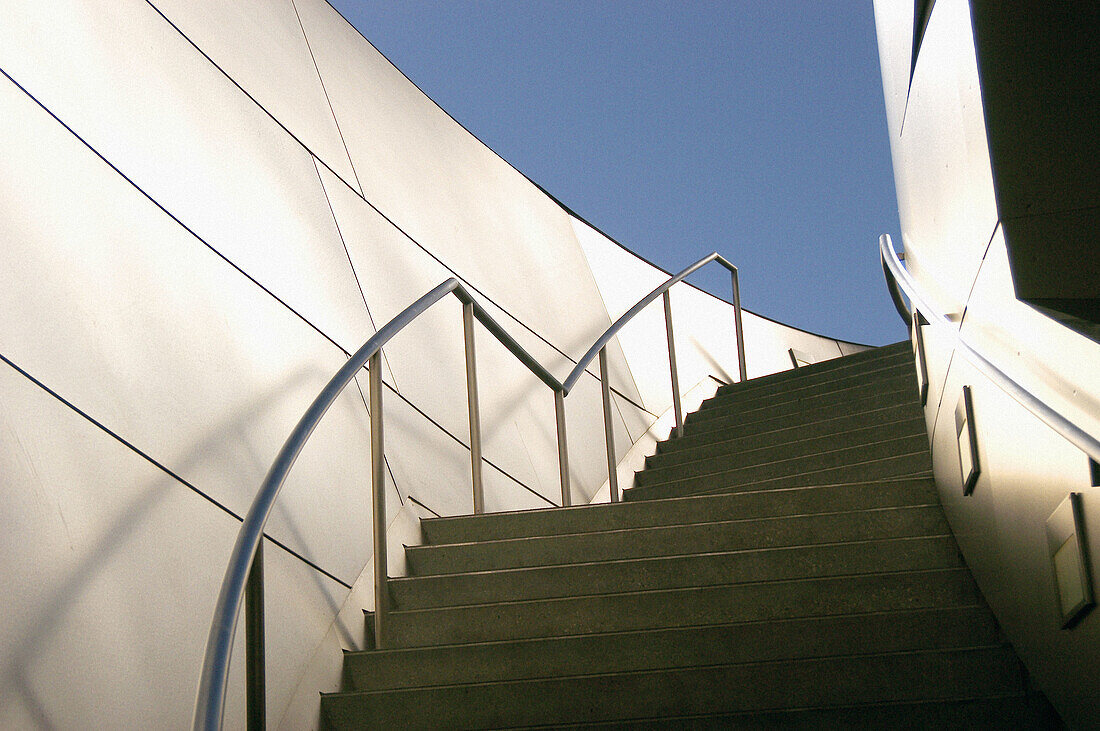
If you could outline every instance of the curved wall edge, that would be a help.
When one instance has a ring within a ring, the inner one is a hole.
[[[0,312],[0,503],[12,524],[0,540],[4,625],[0,632],[0,727],[180,726],[190,717],[202,651],[225,561],[241,518],[281,443],[326,380],[375,329],[440,280],[458,275],[522,345],[560,378],[623,310],[667,276],[574,217],[433,104],[321,0],[213,2],[75,0],[65,4],[5,2],[0,34]],[[299,459],[267,529],[269,720],[290,727],[316,722],[316,692],[338,683],[339,650],[362,646],[362,611],[372,600],[360,577],[370,575],[369,424],[362,382],[342,394]],[[400,545],[419,541],[418,517],[470,511],[468,428],[459,307],[447,302],[389,344],[384,351],[391,573],[403,572]],[[483,332],[477,338],[488,509],[542,508],[559,497],[551,393]],[[643,456],[670,398],[659,305],[623,332],[610,349],[619,460]],[[730,304],[679,284],[672,296],[684,386],[737,373]],[[566,401],[574,502],[593,501],[607,482],[599,385],[593,368]],[[788,368],[790,346],[823,359],[862,348],[745,314],[745,332],[750,376]],[[242,652],[236,652],[227,712],[231,725],[243,724]]]
[[[975,49],[973,10],[991,11],[997,4],[939,0],[934,5],[915,64],[911,63],[914,4],[903,0],[875,0],[875,13],[906,265],[921,290],[955,322],[952,328],[922,326],[930,387],[925,410],[936,482],[952,530],[977,582],[1036,685],[1048,696],[1070,727],[1090,727],[1100,715],[1094,677],[1100,658],[1100,619],[1095,611],[1084,614],[1072,628],[1063,628],[1046,529],[1047,520],[1070,493],[1080,493],[1086,549],[1095,568],[1100,551],[1100,499],[1087,456],[1019,405],[954,351],[959,332],[1004,372],[1089,433],[1100,435],[1100,344],[1017,299],[1010,261],[1011,232],[993,171],[1006,163],[990,145],[979,51]],[[971,493],[964,491],[955,414],[965,386],[970,390],[980,469]],[[1022,177],[1013,193],[1026,196],[1046,185],[1041,170],[1031,182]],[[1042,120],[1029,118],[1036,128],[1043,128]],[[1012,23],[1007,11],[997,17]],[[1034,58],[1039,66],[1053,59]]]

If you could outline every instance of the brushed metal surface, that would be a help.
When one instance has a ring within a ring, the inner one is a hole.
[[[45,728],[175,726],[190,715],[202,641],[223,562],[238,522],[69,408],[8,366],[0,362],[0,493],[6,518],[0,536],[0,578],[5,588],[0,601],[0,664],[5,680],[0,691],[0,726],[7,728]],[[232,708],[243,718],[243,675],[233,679]]]
[[[527,179],[459,125],[409,81],[322,0],[297,0],[296,6],[365,195],[372,204],[467,281],[476,282],[485,294],[569,354],[582,351],[610,324],[598,290],[573,235],[567,213]],[[498,276],[503,262],[508,262],[509,277]]]
[[[69,3],[14,3],[7,7],[0,29],[0,67],[168,212],[206,241],[211,247],[349,351],[374,331],[323,195],[311,155],[150,7],[140,0],[105,3],[73,0]]]
[[[358,189],[358,183],[326,96],[292,0],[238,0],[228,3],[211,0],[153,0],[152,4],[175,26],[250,96],[315,155],[352,187]]]
[[[994,231],[998,219],[967,2],[963,0],[937,1],[928,24],[904,110],[904,123],[892,144],[899,211],[907,267],[938,309],[944,312],[962,311],[987,244]]]
[[[0,342],[3,354],[230,510],[242,515],[276,449],[325,379],[345,360],[339,350],[277,300],[208,249],[120,177],[10,83],[0,83],[0,104],[4,109],[0,149],[4,201],[20,213],[0,219],[5,245],[0,248],[0,301],[5,311],[24,315],[0,319]],[[340,577],[356,577],[368,551],[349,549],[369,514],[369,505],[359,486],[368,469],[366,411],[358,394],[345,394],[302,458],[269,528],[271,534]],[[342,509],[323,519],[320,514],[338,504]]]

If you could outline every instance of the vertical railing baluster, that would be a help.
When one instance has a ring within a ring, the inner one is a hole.
[[[609,477],[610,502],[619,502],[619,491],[617,479],[616,458],[615,451],[609,378],[606,351],[606,346],[599,351],[599,361],[602,397],[605,431],[605,439]]]
[[[562,502],[563,507],[571,506],[571,497],[569,481],[569,472],[564,404],[564,395],[562,391],[556,389],[554,393],[555,403],[555,413],[558,447],[559,467]]]
[[[382,399],[381,352],[377,351],[368,360],[371,445],[372,489],[375,596],[374,630],[376,650],[384,646],[384,632],[388,607],[388,571],[386,530],[384,448]]]
[[[668,289],[663,294],[663,300],[671,377],[674,413],[675,417],[675,437],[681,437],[683,430],[683,421],[675,350],[670,297]]]
[[[743,332],[742,325],[742,312],[739,293],[738,272],[736,267],[730,267],[731,279],[732,297],[734,309],[735,329],[739,370],[739,380],[742,382],[747,380],[747,373]]]
[[[479,514],[484,512],[484,500],[482,476],[482,448],[474,334],[474,304],[466,301],[463,305],[463,329],[465,350],[470,436],[473,513]]]
[[[263,538],[261,534],[250,568],[245,590],[246,660],[246,728],[250,731],[262,731],[266,726],[265,652],[264,605]]]

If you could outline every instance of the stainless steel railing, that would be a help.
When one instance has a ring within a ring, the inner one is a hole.
[[[951,328],[956,334],[956,351],[979,370],[1003,391],[1066,439],[1084,452],[1094,460],[1100,461],[1100,440],[1071,421],[1009,376],[969,343],[959,327],[933,306],[920,290],[900,261],[889,236],[884,234],[879,239],[880,259],[895,304],[906,323],[911,325],[912,317],[901,301],[898,288],[907,296],[912,306],[928,323]]]
[[[470,430],[471,470],[474,513],[485,510],[481,472],[482,452],[474,332],[475,318],[553,392],[563,507],[571,504],[564,399],[594,358],[599,357],[600,374],[611,501],[619,498],[616,471],[606,346],[622,327],[659,296],[663,298],[677,436],[682,431],[683,417],[681,411],[669,288],[713,260],[730,270],[740,379],[747,379],[737,268],[714,252],[665,281],[612,324],[580,360],[563,383],[558,381],[479,305],[457,279],[450,278],[421,297],[383,326],[339,369],[303,415],[277,455],[243,521],[220,590],[207,643],[195,709],[194,728],[213,730],[221,727],[233,639],[242,601],[246,603],[246,701],[249,729],[265,728],[263,568],[262,532],[284,480],[319,421],[363,366],[367,367],[369,379],[375,604],[374,631],[376,646],[383,643],[388,608],[384,473],[384,448],[381,347],[406,326],[449,293],[457,297],[462,304]]]

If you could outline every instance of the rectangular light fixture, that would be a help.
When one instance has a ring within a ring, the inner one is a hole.
[[[1070,493],[1059,505],[1046,521],[1046,536],[1055,583],[1062,628],[1068,628],[1076,624],[1095,603],[1083,524],[1080,493]]]
[[[927,404],[929,382],[922,326],[929,324],[917,309],[913,309],[911,323],[911,338],[915,353],[919,393],[922,406]]]
[[[959,461],[964,495],[968,496],[972,493],[980,472],[980,465],[977,447],[977,440],[974,419],[972,399],[970,386],[964,385],[955,412],[955,423],[959,454]]]

